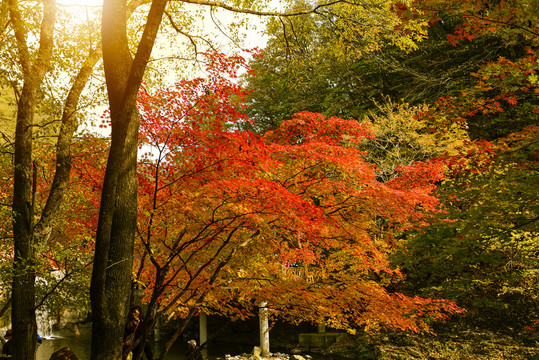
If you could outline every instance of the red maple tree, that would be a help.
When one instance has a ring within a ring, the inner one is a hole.
[[[401,175],[388,183],[376,181],[375,165],[365,162],[357,146],[364,137],[373,137],[370,124],[307,112],[299,113],[276,130],[261,136],[240,129],[242,121],[250,121],[242,113],[241,100],[247,92],[233,82],[237,69],[246,64],[242,58],[208,53],[207,77],[181,82],[171,89],[141,92],[139,106],[142,120],[140,142],[146,153],[139,165],[139,203],[138,232],[141,246],[137,251],[136,281],[144,285],[150,313],[158,305],[158,315],[180,316],[188,320],[200,311],[242,318],[253,315],[254,305],[264,301],[270,303],[274,315],[292,321],[324,322],[338,328],[382,326],[417,331],[429,330],[424,320],[428,317],[443,318],[447,312],[460,311],[453,304],[442,300],[423,299],[389,292],[385,287],[395,278],[401,277],[399,271],[390,267],[386,256],[400,246],[398,237],[402,230],[420,226],[437,209],[438,201],[430,193],[443,174],[443,168],[433,161],[400,168]]]

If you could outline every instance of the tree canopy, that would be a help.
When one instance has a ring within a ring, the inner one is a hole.
[[[537,280],[537,156],[539,7],[535,0],[479,1],[312,1],[276,2],[228,1],[105,0],[102,7],[87,7],[80,13],[52,0],[39,3],[11,0],[0,4],[0,174],[0,238],[2,284],[11,283],[12,311],[16,358],[34,358],[36,329],[35,309],[81,303],[92,308],[92,359],[120,359],[123,328],[134,285],[145,287],[148,314],[145,325],[146,337],[159,317],[185,319],[166,345],[162,358],[193,316],[201,311],[241,320],[254,315],[257,303],[266,302],[275,318],[296,322],[324,323],[339,329],[430,331],[434,322],[450,315],[468,325],[534,330],[538,315]],[[240,43],[253,19],[265,19],[267,44],[263,50],[243,49]],[[108,105],[100,135],[85,118]]]

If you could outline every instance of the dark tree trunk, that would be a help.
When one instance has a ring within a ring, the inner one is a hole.
[[[44,0],[43,15],[40,32],[39,46],[34,62],[26,42],[27,33],[16,0],[9,0],[8,5],[10,19],[13,25],[18,51],[19,60],[24,76],[23,88],[17,106],[17,119],[15,140],[13,211],[14,263],[14,270],[12,288],[12,320],[14,351],[13,358],[18,359],[31,360],[35,358],[37,338],[37,326],[35,312],[35,238],[33,233],[34,209],[32,194],[32,188],[36,181],[32,176],[32,131],[37,94],[49,66],[52,55],[54,25],[56,17],[56,6],[54,0]]]
[[[137,206],[137,179],[136,174],[139,118],[136,106],[136,98],[166,4],[165,0],[153,0],[136,56],[132,60],[128,46],[127,29],[128,11],[125,0],[105,0],[103,9],[102,32],[103,59],[110,107],[112,128],[111,143],[103,187],[97,233],[91,285],[91,301],[93,321],[91,360],[121,359],[123,330],[127,315],[130,293]]]
[[[12,319],[14,350],[14,358],[21,359],[34,359],[37,339],[37,326],[35,312],[35,269],[34,238],[32,232],[33,207],[32,200],[32,133],[33,115],[35,107],[35,90],[25,85],[19,98],[15,142],[15,156],[13,210],[14,215],[13,228],[15,254],[14,255],[14,270],[12,288]]]

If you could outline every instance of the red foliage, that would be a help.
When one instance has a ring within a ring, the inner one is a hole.
[[[179,82],[173,89],[141,92],[139,106],[141,118],[140,147],[147,152],[139,164],[139,214],[138,227],[142,246],[138,251],[138,280],[147,286],[148,301],[161,303],[160,311],[186,315],[189,309],[199,307],[238,317],[248,316],[253,301],[269,301],[279,316],[316,322],[323,317],[334,326],[343,328],[359,324],[375,324],[415,331],[428,330],[421,317],[445,317],[444,313],[458,311],[454,305],[444,301],[415,298],[389,293],[383,288],[386,282],[401,275],[389,266],[387,255],[397,247],[399,230],[421,225],[424,219],[436,211],[437,201],[430,193],[441,175],[441,167],[434,163],[423,163],[401,168],[402,175],[386,185],[376,180],[374,165],[365,162],[356,146],[362,138],[372,136],[370,125],[303,111],[276,130],[261,137],[238,129],[238,122],[250,120],[241,113],[241,100],[246,92],[233,82],[238,67],[246,64],[238,57],[227,58],[220,54],[209,54],[208,77]],[[154,266],[145,266],[148,259]]]

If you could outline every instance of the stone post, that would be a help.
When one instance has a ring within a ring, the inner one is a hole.
[[[201,345],[207,341],[207,337],[208,333],[207,328],[207,316],[205,313],[201,312],[199,318],[199,345]],[[204,359],[207,359],[207,346],[200,351]]]
[[[269,318],[268,313],[267,302],[262,302],[259,307],[259,314],[260,334],[260,338],[261,356],[269,356],[270,351],[269,334]]]

